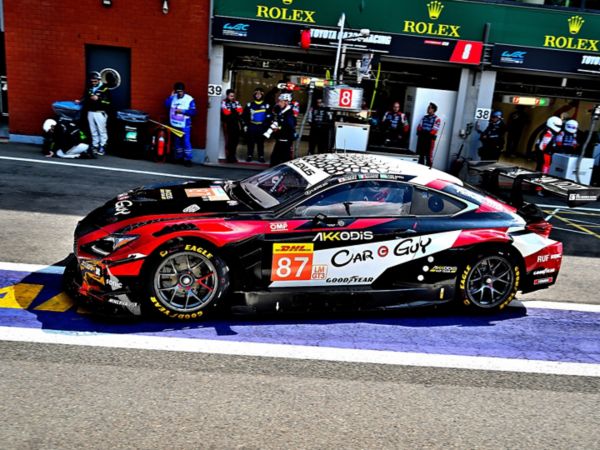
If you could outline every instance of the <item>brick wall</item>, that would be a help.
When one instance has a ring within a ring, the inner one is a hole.
[[[40,135],[42,121],[52,114],[51,105],[53,101],[79,98],[83,90],[86,76],[85,44],[131,48],[131,107],[149,112],[154,118],[167,115],[162,103],[171,92],[173,81],[184,81],[188,92],[196,99],[198,114],[193,122],[192,145],[201,148],[205,147],[208,70],[208,48],[209,0],[197,0],[191,1],[169,0],[170,11],[166,15],[162,13],[162,0],[113,0],[113,7],[103,7],[101,0],[4,0],[6,55],[9,101],[9,131],[14,134]]]

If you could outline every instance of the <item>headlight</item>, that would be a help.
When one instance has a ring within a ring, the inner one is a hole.
[[[106,256],[112,253],[118,249],[139,238],[141,236],[136,235],[112,234],[90,244],[89,245],[89,249],[94,253],[102,256]]]

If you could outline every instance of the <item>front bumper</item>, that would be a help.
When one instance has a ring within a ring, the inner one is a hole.
[[[71,267],[65,273],[65,279],[67,286],[66,290],[76,296],[81,304],[98,313],[114,316],[140,316],[142,312],[137,278],[121,275],[128,272],[119,264],[114,266],[101,260],[85,257],[74,258]]]

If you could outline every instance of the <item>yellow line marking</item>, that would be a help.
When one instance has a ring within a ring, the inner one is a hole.
[[[573,222],[566,218],[562,217],[558,215],[555,215],[556,218],[578,229],[587,233],[588,234],[600,239],[600,235],[588,229],[587,228]]]
[[[592,213],[579,211],[563,209],[559,209],[562,214],[583,215],[585,216],[600,217],[600,213]],[[551,211],[550,209],[544,209],[543,212],[548,213],[552,212]]]
[[[23,283],[18,283],[18,284],[6,287],[0,289],[0,308],[27,309],[35,299],[42,289],[43,285]]]
[[[35,310],[46,311],[61,312],[65,312],[74,306],[74,301],[66,293],[62,292],[61,293],[51,298],[35,308]]]

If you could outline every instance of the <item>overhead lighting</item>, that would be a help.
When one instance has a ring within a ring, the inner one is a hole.
[[[169,10],[169,4],[168,0],[164,0],[162,6],[162,10],[163,14],[168,14]]]
[[[546,97],[536,97],[518,96],[504,95],[502,98],[502,103],[507,103],[516,105],[531,106],[549,106],[553,99]]]
[[[111,7],[112,5],[112,0],[101,0],[102,5],[105,7]]]

